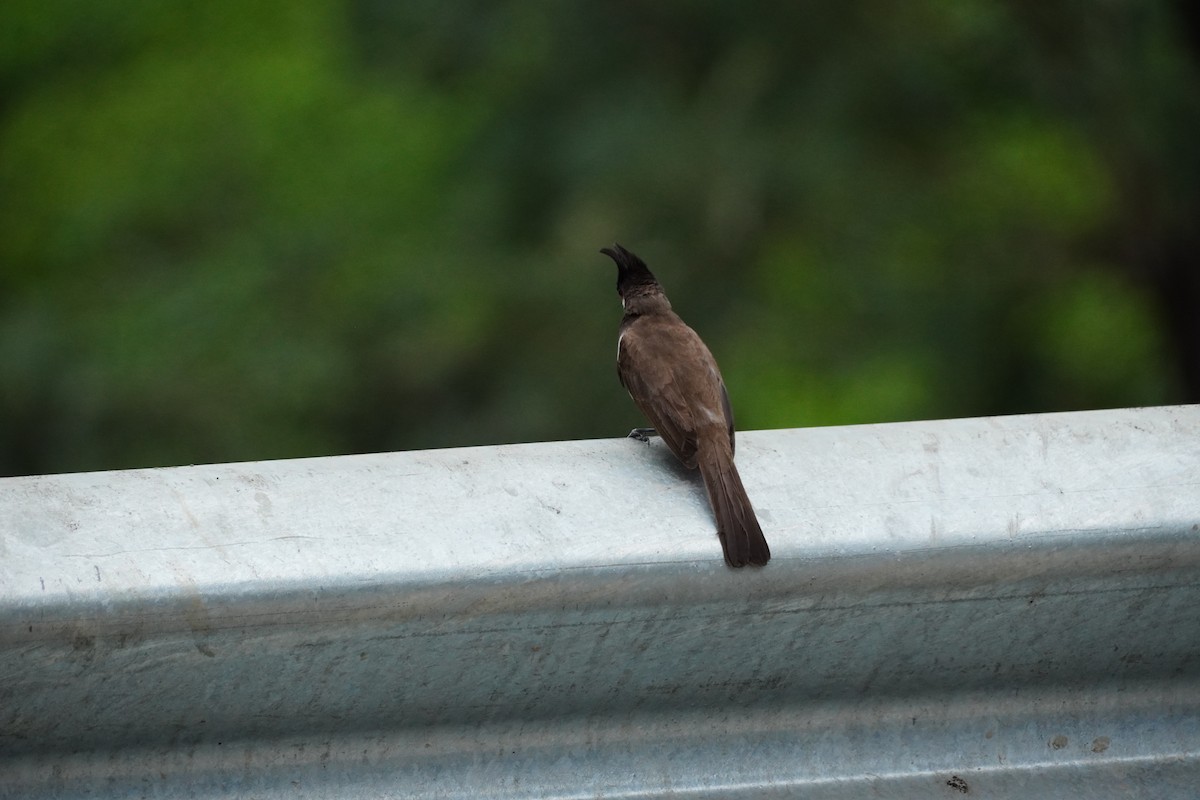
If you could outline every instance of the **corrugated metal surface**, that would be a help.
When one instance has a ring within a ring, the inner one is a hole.
[[[1193,797],[1200,782],[1200,406],[739,434],[738,461],[775,555],[765,570],[725,568],[699,482],[676,466],[661,445],[614,439],[0,480],[0,797],[661,797]]]

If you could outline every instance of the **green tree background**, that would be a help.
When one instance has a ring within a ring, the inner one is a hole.
[[[597,249],[616,240],[643,256],[721,361],[742,428],[786,427],[1200,401],[1200,81],[1197,13],[1185,2],[916,0],[910,3],[476,2],[289,0],[191,2],[6,0],[0,21],[0,474],[20,474],[620,435],[641,420],[615,380],[616,271]]]

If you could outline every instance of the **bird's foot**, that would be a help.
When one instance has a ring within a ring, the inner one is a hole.
[[[635,428],[630,431],[627,438],[632,438],[644,443],[648,443],[650,438],[658,435],[656,430],[653,428]]]

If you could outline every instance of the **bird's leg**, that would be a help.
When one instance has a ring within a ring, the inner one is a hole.
[[[648,443],[650,438],[658,435],[656,430],[653,428],[635,428],[630,431],[627,438],[635,439],[644,443]]]

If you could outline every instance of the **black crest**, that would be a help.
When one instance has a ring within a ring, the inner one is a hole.
[[[654,276],[641,259],[615,242],[611,248],[604,248],[599,251],[610,257],[616,264],[618,268],[617,289],[619,294],[623,296],[630,290],[639,287],[657,287],[658,283]]]

